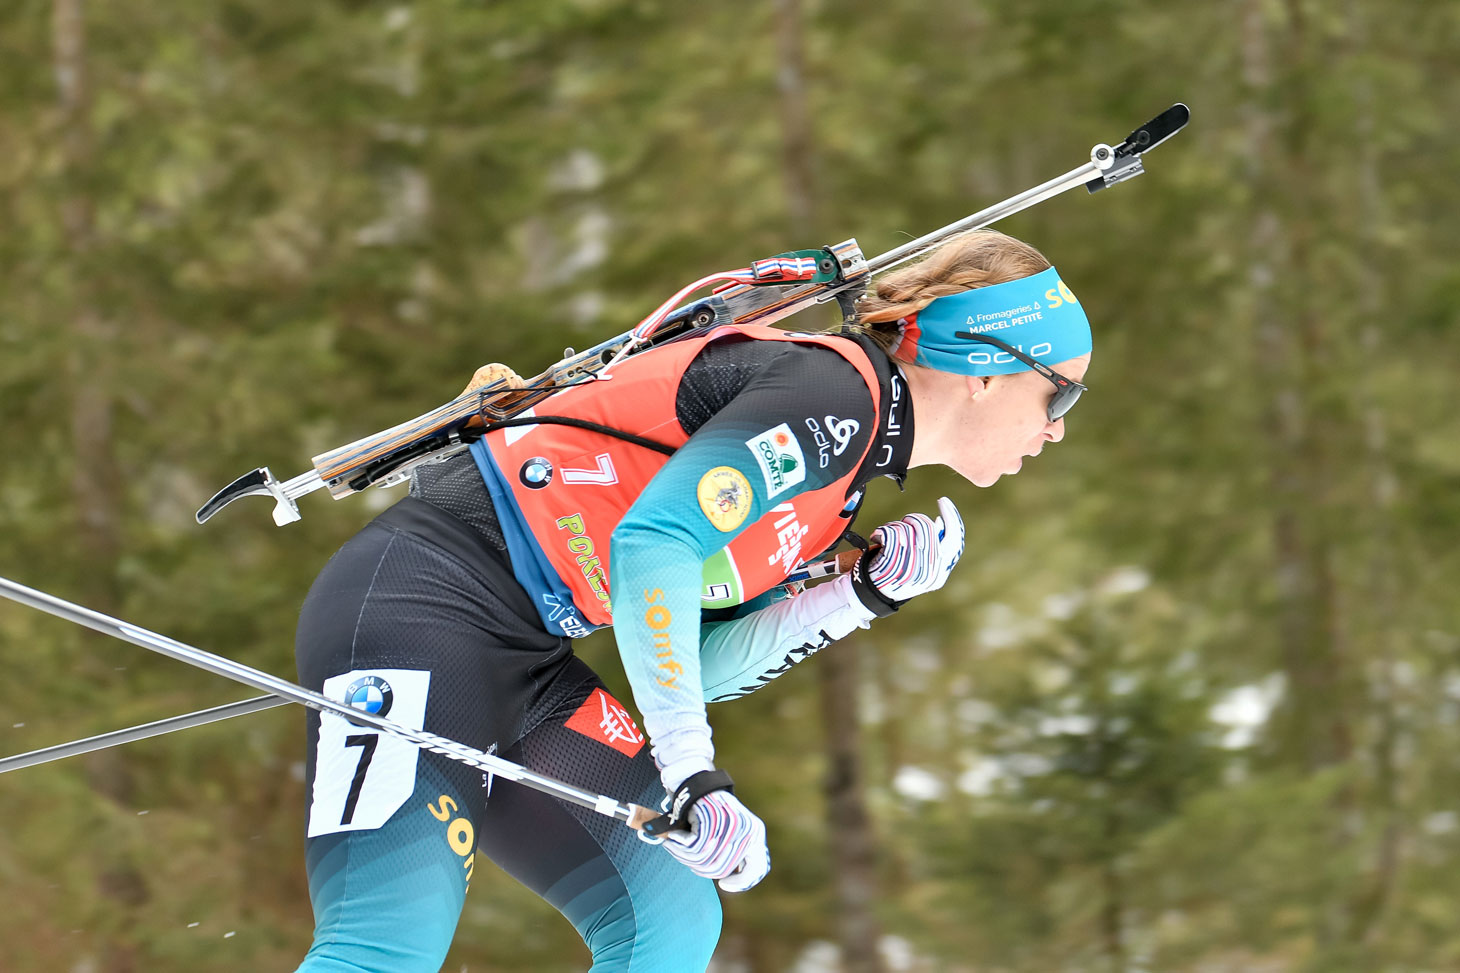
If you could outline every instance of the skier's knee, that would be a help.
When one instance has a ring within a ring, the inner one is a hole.
[[[722,919],[721,906],[713,883],[707,880],[695,879],[677,884],[672,902],[662,896],[622,897],[597,916],[592,928],[583,937],[593,953],[594,963],[591,973],[621,973],[630,969],[696,971],[707,967],[720,935]]]
[[[373,973],[380,970],[389,970],[393,973],[438,973],[447,952],[446,947],[421,949],[405,948],[394,942],[354,943],[327,941],[315,943],[295,973]]]

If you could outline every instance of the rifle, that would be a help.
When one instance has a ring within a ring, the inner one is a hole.
[[[440,461],[466,448],[498,422],[521,415],[552,394],[589,381],[606,380],[619,361],[695,329],[724,325],[772,324],[812,306],[835,300],[848,322],[855,316],[855,302],[871,277],[924,254],[959,233],[979,229],[1083,184],[1091,194],[1143,173],[1142,155],[1184,128],[1191,115],[1186,105],[1177,103],[1138,128],[1114,147],[1101,142],[1092,148],[1089,161],[1064,174],[871,259],[865,258],[855,239],[813,250],[797,251],[754,262],[749,267],[710,275],[687,285],[629,331],[580,352],[566,349],[563,359],[514,389],[503,379],[468,392],[412,420],[314,457],[312,470],[280,482],[267,467],[256,468],[222,489],[196,512],[199,525],[237,498],[257,494],[275,499],[274,521],[279,526],[299,520],[298,498],[325,487],[336,500],[372,488],[400,484],[418,464]],[[721,285],[708,296],[680,305],[679,301],[712,284]]]

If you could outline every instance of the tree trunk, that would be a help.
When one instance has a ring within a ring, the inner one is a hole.
[[[778,60],[777,86],[781,116],[783,172],[792,234],[805,234],[816,230],[813,133],[806,92],[800,0],[776,0],[775,7]]]
[[[114,567],[120,547],[119,507],[120,479],[112,443],[113,393],[108,364],[114,333],[99,310],[94,279],[95,206],[92,194],[93,160],[83,0],[53,0],[54,63],[61,110],[62,178],[61,218],[70,257],[70,284],[73,308],[68,374],[72,390],[71,427],[75,465],[71,484],[77,519],[76,544],[92,571],[88,574],[85,595],[96,609],[111,612],[118,606]]]
[[[837,907],[837,937],[845,969],[849,973],[880,973],[884,969],[878,950],[880,927],[874,912],[878,889],[874,836],[864,797],[858,698],[860,666],[857,640],[828,651],[835,654],[823,657],[819,666],[822,712],[828,771],[826,785],[828,822]]]
[[[120,548],[120,510],[121,480],[112,444],[113,388],[109,366],[113,334],[101,312],[96,293],[94,167],[90,122],[91,94],[88,80],[84,0],[54,0],[52,11],[54,73],[58,90],[62,168],[59,213],[69,256],[69,281],[73,306],[67,365],[71,394],[71,428],[74,463],[72,495],[76,511],[75,543],[79,561],[89,567],[80,592],[87,605],[110,614],[120,607],[115,570]],[[122,848],[94,864],[100,897],[111,905],[107,928],[132,930],[137,907],[149,898],[144,879]],[[121,751],[109,750],[87,755],[85,762],[90,788],[107,800],[128,804],[134,785]],[[105,973],[131,973],[138,967],[135,949],[124,934],[106,939],[100,961]],[[115,679],[110,665],[95,669],[106,678]]]
[[[1370,877],[1354,892],[1349,941],[1370,946],[1379,937],[1402,867],[1401,787],[1398,769],[1400,740],[1398,688],[1392,675],[1401,655],[1396,633],[1401,627],[1396,559],[1394,552],[1394,506],[1399,481],[1389,454],[1386,416],[1375,393],[1364,397],[1365,454],[1372,519],[1367,584],[1370,595],[1366,642],[1373,647],[1377,663],[1371,692],[1379,715],[1373,753],[1376,799],[1382,823]],[[1358,251],[1371,257],[1358,263],[1359,346],[1368,354],[1381,348],[1383,336],[1379,323],[1386,305],[1385,280],[1371,260],[1380,251],[1377,238],[1384,212],[1376,144],[1377,124],[1373,82],[1362,72],[1361,59],[1369,34],[1360,3],[1350,0],[1348,7],[1348,31],[1356,46],[1348,54],[1358,69],[1354,72]]]
[[[1341,421],[1314,407],[1315,387],[1331,377],[1332,336],[1314,298],[1311,240],[1315,232],[1309,159],[1312,137],[1304,103],[1305,35],[1298,5],[1288,5],[1283,56],[1285,102],[1293,105],[1293,117],[1282,119],[1282,138],[1276,137],[1279,121],[1268,107],[1275,87],[1271,50],[1274,30],[1264,19],[1270,8],[1258,0],[1248,0],[1243,19],[1243,72],[1250,99],[1247,122],[1252,163],[1251,182],[1260,189],[1252,228],[1250,273],[1257,354],[1255,373],[1271,399],[1268,412],[1271,501],[1283,661],[1288,693],[1277,719],[1279,748],[1312,771],[1341,763],[1350,757],[1354,746],[1344,701],[1351,668],[1339,615],[1342,604],[1332,565],[1333,552],[1324,532],[1325,518],[1333,516],[1334,453]]]

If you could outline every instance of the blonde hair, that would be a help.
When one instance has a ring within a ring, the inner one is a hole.
[[[1034,275],[1050,268],[1050,262],[1034,247],[997,231],[984,229],[969,232],[953,238],[917,262],[892,271],[874,281],[871,289],[858,300],[852,330],[867,336],[889,353],[898,336],[900,319],[920,310],[937,298]]]

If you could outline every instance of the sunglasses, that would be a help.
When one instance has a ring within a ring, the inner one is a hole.
[[[965,331],[955,333],[955,337],[990,344],[1033,369],[1051,382],[1056,389],[1047,407],[1047,417],[1050,422],[1057,421],[1070,411],[1087,386],[1061,375],[1037,360],[1001,340],[988,336]]]

